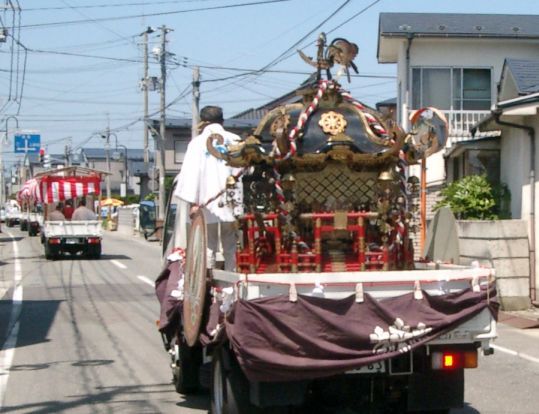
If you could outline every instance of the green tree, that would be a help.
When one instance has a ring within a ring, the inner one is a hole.
[[[441,191],[442,198],[434,207],[435,211],[444,206],[448,206],[458,219],[468,219],[493,220],[503,218],[508,218],[509,214],[507,212],[508,205],[509,191],[505,185],[493,187],[486,178],[486,175],[470,175],[449,184]]]

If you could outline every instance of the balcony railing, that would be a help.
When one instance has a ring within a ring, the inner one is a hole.
[[[474,111],[456,110],[442,110],[448,122],[449,130],[449,139],[447,145],[449,147],[454,143],[471,139],[470,128],[491,114],[489,110]]]

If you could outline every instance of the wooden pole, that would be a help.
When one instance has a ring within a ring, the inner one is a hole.
[[[424,251],[426,235],[426,224],[427,194],[426,171],[426,156],[423,156],[421,162],[420,197],[420,238],[419,242],[420,248],[420,256],[422,256]]]

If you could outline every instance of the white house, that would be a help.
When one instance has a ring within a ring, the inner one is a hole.
[[[514,278],[509,285],[510,296],[535,301],[539,270],[535,249],[537,243],[535,218],[539,202],[535,201],[537,146],[533,144],[536,129],[539,125],[538,111],[539,98],[539,16],[531,15],[408,13],[381,13],[379,23],[378,62],[397,64],[397,120],[409,131],[409,117],[414,110],[427,106],[437,107],[445,113],[449,124],[449,138],[445,149],[427,160],[428,210],[432,205],[438,191],[445,182],[470,174],[487,173],[491,181],[506,183],[510,189],[512,218],[525,220],[528,225],[528,232],[530,252],[520,276]],[[519,265],[514,260],[510,266]],[[527,252],[528,243],[524,243]]]
[[[506,58],[527,59],[539,59],[539,16],[515,15],[412,13],[381,13],[379,22],[378,59],[379,63],[397,63],[397,115],[399,123],[407,129],[411,112],[424,106],[432,106],[442,110],[448,119],[450,137],[446,148],[450,148],[456,143],[471,139],[470,128],[489,115],[491,106],[496,102],[498,82]],[[427,163],[427,179],[430,189],[435,191],[447,178],[443,151],[430,157]],[[477,159],[461,159],[461,164],[478,163]],[[473,165],[463,166],[459,170],[469,173]],[[495,154],[491,153],[482,159],[489,159]],[[484,170],[491,170],[492,166],[483,166]]]
[[[531,261],[530,294],[532,302],[537,302],[537,286],[539,282],[539,259],[536,246],[539,242],[537,218],[539,211],[539,189],[537,181],[537,174],[539,151],[536,137],[539,129],[539,60],[506,59],[500,77],[498,100],[489,115],[474,127],[474,132],[482,133],[499,130],[501,134],[500,144],[501,158],[500,170],[501,180],[507,184],[511,193],[511,209],[512,217],[527,219],[530,244]]]

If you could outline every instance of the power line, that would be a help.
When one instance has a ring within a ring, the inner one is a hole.
[[[329,34],[335,31],[339,28],[343,26],[351,21],[372,7],[381,1],[382,0],[375,0],[367,6],[343,22],[338,25],[334,28],[326,32],[326,34]]]
[[[62,0],[62,2],[72,10],[74,11],[83,17],[89,19],[95,23],[96,25],[109,32],[113,34],[118,38],[124,40],[128,39],[131,43],[135,43],[133,38],[128,38],[119,34],[113,30],[107,27],[90,16],[78,10],[73,6],[69,4],[67,0]]]
[[[263,71],[268,68],[274,66],[282,60],[285,55],[295,48],[302,42],[332,18],[337,14],[345,7],[349,4],[351,0],[346,0],[336,9],[327,17],[306,34],[299,40],[282,53],[276,58],[262,68],[261,71]]]
[[[107,60],[124,62],[135,63],[142,63],[142,60],[138,59],[128,58],[121,58],[104,56],[67,52],[48,50],[33,49],[29,49],[30,52],[35,53],[49,54],[69,56],[88,58],[100,59]]]
[[[350,3],[351,0],[345,0],[342,4],[320,23],[318,24],[298,41],[291,46],[277,57],[260,69],[256,71],[248,72],[242,75],[232,75],[226,78],[220,79],[221,80],[232,80],[231,84],[233,84],[243,77],[254,75],[258,77],[263,74],[271,67],[288,58],[287,54],[302,42],[309,36],[318,29],[326,23],[339,12]]]
[[[100,101],[81,100],[71,99],[61,99],[36,97],[30,96],[26,96],[25,99],[33,101],[37,101],[56,102],[61,103],[80,104],[85,105],[89,104],[106,105],[118,105],[125,106],[129,105],[138,106],[139,104],[135,102],[122,102]]]
[[[208,1],[213,1],[211,0],[176,0],[174,1],[171,0],[167,1],[157,1],[147,2],[125,3],[106,4],[88,5],[83,5],[67,7],[58,6],[54,7],[27,8],[24,9],[25,12],[34,11],[59,10],[64,10],[68,8],[75,9],[109,8],[119,7],[134,6],[144,6],[151,5],[151,6],[167,4],[174,4],[195,2]]]
[[[128,20],[126,19],[142,18],[158,16],[180,14],[221,9],[236,8],[248,6],[262,5],[266,4],[287,2],[292,0],[264,0],[262,1],[234,4],[222,6],[217,6],[184,10],[180,10],[164,12],[142,14],[134,15],[110,17],[91,19],[78,20],[43,23],[28,25],[22,25],[21,28],[37,28],[68,25],[74,24],[91,23],[109,21]]]
[[[375,0],[375,1],[371,3],[367,6],[362,9],[358,12],[353,15],[349,18],[332,29],[328,31],[326,31],[326,35],[331,33],[359,16],[376,4],[380,2],[382,0]],[[295,51],[294,51],[289,52],[289,53],[276,63],[276,64],[281,62],[289,58],[295,54]],[[300,49],[302,50],[305,49],[306,45]]]
[[[237,71],[245,72],[244,75],[262,71],[259,69],[253,69],[233,67],[216,66],[204,65],[196,65],[201,68]],[[312,74],[312,72],[303,71],[281,70],[275,70],[269,69],[262,72],[267,73],[272,73],[289,74],[304,75],[308,76]],[[363,74],[352,74],[351,77],[366,78],[379,78],[396,79],[396,76],[392,75],[381,75],[365,73]],[[206,81],[215,81],[211,79]]]
[[[144,122],[144,117],[142,116],[126,124],[113,128],[108,129],[111,132],[118,132],[123,130],[127,130],[134,125],[140,122]],[[174,99],[165,106],[165,110],[166,109],[183,99],[186,96],[191,93],[191,86],[189,83],[180,94]],[[81,143],[72,149],[76,150],[81,148],[87,143],[95,137],[99,132],[95,131]],[[151,117],[161,112],[158,110],[148,114],[148,117]]]

